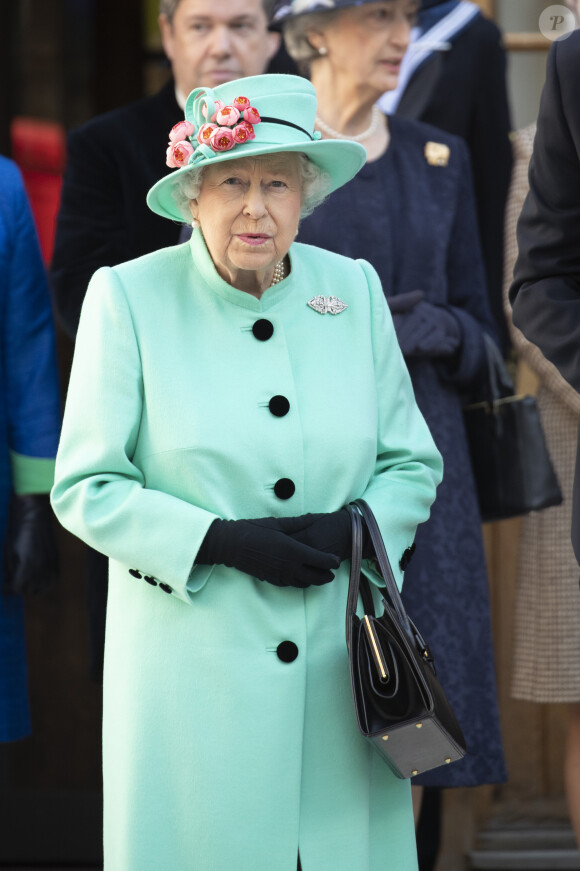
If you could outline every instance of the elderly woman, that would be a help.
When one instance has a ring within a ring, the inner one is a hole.
[[[258,76],[191,93],[185,119],[172,130],[167,159],[181,167],[152,187],[147,201],[154,212],[179,221],[185,208],[195,224],[191,241],[94,274],[82,313],[58,457],[52,504],[64,525],[110,558],[110,582],[104,681],[105,869],[111,870],[295,871],[299,855],[304,871],[372,871],[417,869],[409,784],[397,779],[358,733],[353,713],[344,630],[350,539],[346,502],[364,496],[375,512],[401,583],[400,558],[413,542],[417,525],[427,519],[441,473],[441,459],[417,406],[378,278],[370,265],[293,242],[301,214],[352,177],[365,160],[359,144],[320,141],[313,130],[317,102],[311,84],[298,76]]]
[[[462,417],[462,393],[471,391],[487,371],[483,333],[495,334],[488,306],[467,151],[463,141],[422,123],[380,113],[375,104],[381,94],[397,85],[401,61],[408,46],[418,4],[413,0],[334,0],[323,5],[317,0],[298,0],[283,5],[277,16],[290,54],[309,67],[318,98],[317,126],[328,143],[349,137],[365,144],[368,162],[354,179],[331,195],[314,216],[301,224],[299,240],[350,256],[366,258],[377,270],[394,315],[400,345],[406,359],[418,402],[445,462],[445,476],[430,521],[419,530],[416,553],[406,572],[404,596],[408,610],[429,641],[437,662],[438,674],[464,732],[469,753],[456,765],[434,769],[412,782],[433,787],[481,785],[505,779],[494,671],[489,598],[479,511]]]

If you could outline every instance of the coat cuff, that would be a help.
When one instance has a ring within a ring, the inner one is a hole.
[[[11,451],[10,454],[13,488],[17,495],[49,493],[54,483],[55,460],[51,459],[32,457],[24,455]]]

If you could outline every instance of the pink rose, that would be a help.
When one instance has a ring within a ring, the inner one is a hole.
[[[261,119],[259,113],[255,108],[250,106],[250,107],[242,111],[243,119],[253,124],[260,123]]]
[[[247,97],[239,96],[234,99],[232,104],[237,110],[242,111],[250,107],[250,102]]]
[[[249,121],[242,120],[234,129],[234,131],[242,127],[247,131],[247,141],[253,140],[255,137],[255,133],[253,125]]]
[[[226,151],[234,147],[235,142],[232,130],[228,127],[217,127],[210,136],[210,145],[213,150],[217,152]]]
[[[218,129],[216,124],[210,123],[206,123],[200,126],[197,136],[197,140],[200,144],[204,144],[208,142],[214,130]]]
[[[183,140],[176,142],[171,142],[166,153],[166,162],[169,167],[181,167],[187,165],[189,157],[193,154],[194,150],[190,142],[185,140]]]
[[[173,142],[181,141],[195,134],[195,126],[189,122],[184,120],[179,122],[171,128],[169,135],[169,141]]]
[[[224,108],[225,104],[219,100],[215,100],[215,110],[213,114],[210,119],[211,122],[215,122],[217,114],[220,110]],[[202,108],[202,113],[203,117],[207,117],[207,103]]]
[[[248,127],[252,127],[245,122],[235,126],[232,131],[235,142],[239,144],[243,143],[249,140],[250,138]]]
[[[230,127],[234,126],[237,122],[240,116],[240,112],[234,106],[223,106],[217,113],[216,118],[216,123],[223,126],[226,125]]]

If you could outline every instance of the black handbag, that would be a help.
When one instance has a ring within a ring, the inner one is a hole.
[[[463,406],[463,415],[482,519],[485,522],[505,519],[561,504],[564,499],[550,458],[536,402],[531,395],[514,395],[514,387],[498,348],[489,337],[484,336],[488,361],[488,382],[483,400]]]
[[[463,758],[466,752],[463,734],[436,675],[433,658],[419,631],[405,611],[377,523],[368,504],[361,499],[348,506],[352,521],[352,554],[346,620],[346,632],[354,706],[358,728],[399,778],[404,779]],[[383,598],[383,615],[376,617],[369,580],[362,572],[363,522],[368,532],[374,549],[377,566],[385,586],[380,588]],[[356,613],[360,593],[365,615],[361,619]]]

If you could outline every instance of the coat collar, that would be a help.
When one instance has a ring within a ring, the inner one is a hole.
[[[212,291],[225,300],[243,308],[258,312],[269,310],[288,297],[293,288],[297,286],[295,273],[299,270],[299,265],[291,249],[289,253],[291,265],[291,274],[278,284],[266,290],[260,299],[233,287],[221,278],[216,269],[205,243],[202,232],[198,229],[193,232],[189,242],[194,269],[199,273],[204,282]]]

